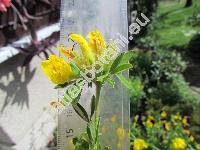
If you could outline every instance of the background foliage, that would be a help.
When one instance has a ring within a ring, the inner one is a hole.
[[[147,135],[146,130],[142,124],[142,116],[147,116],[153,113],[158,115],[161,111],[165,110],[169,116],[178,113],[182,116],[188,116],[190,119],[190,130],[196,141],[198,144],[200,141],[200,120],[198,116],[200,115],[200,89],[199,84],[195,84],[195,88],[191,81],[200,70],[192,70],[190,66],[199,66],[200,44],[200,28],[199,24],[200,14],[200,1],[196,0],[189,2],[185,0],[174,1],[170,0],[165,1],[160,0],[150,3],[154,6],[148,15],[151,19],[150,25],[145,28],[140,35],[136,37],[136,41],[130,45],[135,51],[132,59],[132,63],[134,67],[130,72],[131,80],[133,84],[131,103],[131,116],[133,121],[135,116],[138,116],[139,125],[132,130],[132,141],[140,135],[136,134],[135,130],[139,130],[144,133],[143,139],[149,140],[158,136],[152,135]],[[149,5],[144,2],[141,8],[147,8],[143,10],[147,12]],[[179,132],[175,129],[171,129],[174,133]],[[160,142],[158,138],[158,142],[154,142],[154,146]],[[159,130],[158,135],[161,135],[162,131]],[[196,79],[200,80],[198,76]],[[161,149],[167,149],[162,147]],[[138,9],[139,11],[143,9]]]

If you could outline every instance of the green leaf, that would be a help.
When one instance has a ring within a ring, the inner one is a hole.
[[[96,118],[97,120],[96,129],[95,133],[96,131],[96,134],[95,137],[96,135],[95,142],[99,142],[99,130],[100,122],[100,118]]]
[[[114,61],[111,66],[110,71],[111,72],[119,65],[123,57],[124,53],[123,53],[119,55]]]
[[[124,63],[128,63],[133,56],[135,55],[135,51],[131,50],[133,51],[130,51],[124,52],[123,58],[121,59],[121,63],[124,64]]]
[[[90,128],[88,123],[87,128],[87,133],[90,140],[91,143],[93,140],[91,129]]]
[[[54,87],[54,89],[59,89],[64,88],[76,82],[74,79],[73,81],[67,82],[66,82],[63,84],[59,84]]]
[[[115,69],[119,66],[123,64],[128,64],[130,59],[134,56],[134,52],[133,51],[129,51],[127,52],[121,53],[114,61],[111,66],[110,71],[110,72],[114,72]]]
[[[75,65],[77,64],[71,63],[70,64],[71,68],[75,76],[79,76],[80,74],[80,69]]]
[[[95,111],[96,103],[96,99],[94,95],[93,94],[91,101],[91,112],[90,119],[91,119]]]
[[[83,89],[80,90],[80,92],[76,98],[72,99],[70,94],[69,93],[69,89],[67,89],[64,95],[63,99],[65,104],[78,103],[79,99],[80,99],[81,93]]]
[[[115,85],[115,81],[113,79],[109,78],[108,77],[107,81],[109,85],[110,85],[113,89]]]
[[[110,73],[115,74],[116,74],[121,72],[127,70],[131,69],[133,66],[132,64],[126,63],[128,64],[123,64],[119,66]]]
[[[116,74],[116,75],[121,82],[124,86],[131,90],[133,87],[131,80],[126,78],[120,73],[118,74]]]
[[[84,120],[87,122],[89,122],[89,118],[87,113],[85,109],[78,103],[72,103],[72,105],[77,114]]]
[[[98,77],[97,76],[97,81],[102,82],[103,82],[107,79],[110,74],[109,73],[105,73],[107,74],[102,75]]]

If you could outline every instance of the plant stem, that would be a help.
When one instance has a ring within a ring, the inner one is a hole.
[[[99,141],[99,112],[100,114],[99,110],[99,106],[100,96],[102,84],[99,82],[97,82],[96,85],[96,98],[95,103],[96,101],[95,110],[95,119],[96,133],[96,138],[95,142],[97,145],[98,147],[99,143],[98,145]]]
[[[97,82],[96,85],[96,101],[95,112],[95,119],[97,116],[96,115],[100,115],[98,114],[99,112],[99,105],[100,97],[101,87],[102,87],[101,83]]]

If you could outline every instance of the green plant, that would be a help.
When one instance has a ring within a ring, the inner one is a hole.
[[[199,23],[199,17],[200,1],[197,0],[192,3],[194,3],[191,7],[185,8],[184,7],[183,3],[179,3],[176,1],[160,1],[158,7],[153,15],[152,19],[151,20],[151,24],[148,26],[146,35],[138,38],[136,42],[137,46],[141,48],[149,49],[165,48],[163,49],[170,50],[175,48],[177,49],[184,50],[186,49],[189,42],[194,35],[200,32],[200,29],[198,25]]]
[[[199,94],[191,89],[187,83],[182,75],[182,73],[186,67],[186,64],[178,53],[173,51],[168,51],[158,50],[156,51],[135,51],[134,55],[131,61],[134,65],[130,72],[131,77],[134,84],[133,89],[134,93],[132,94],[131,101],[131,117],[144,114],[149,111],[153,112],[158,112],[164,108],[170,113],[174,113],[178,111],[182,114],[192,116],[191,120],[191,125],[193,126],[192,131],[196,138],[199,140],[199,135],[198,137],[199,132],[200,122],[198,118],[193,116],[198,116],[200,113],[197,111],[200,104]]]
[[[189,116],[182,116],[179,114],[168,115],[165,111],[160,112],[162,113],[149,113],[149,115],[135,116],[134,120],[131,126],[131,135],[132,149],[135,150],[141,150],[145,149],[152,150],[184,150],[188,149],[197,150],[198,148],[198,144],[197,142],[191,133],[190,130]],[[141,143],[145,143],[146,147],[145,148],[141,148],[142,147]],[[140,140],[141,142],[139,143],[136,141]],[[139,147],[140,144],[140,148]]]
[[[194,106],[199,103],[199,94],[192,90],[186,82],[182,74],[186,67],[186,62],[182,58],[180,54],[174,51],[168,51],[159,50],[155,51],[135,51],[132,58],[131,63],[135,66],[131,69],[130,73],[134,86],[132,87],[134,91],[131,100],[132,104],[133,102],[143,99],[149,100],[147,99],[160,99],[164,105],[165,104],[169,105],[171,104],[173,105],[179,102],[188,103]]]
[[[73,48],[67,48],[62,45],[59,48],[63,55],[67,57],[68,61],[60,57],[55,55],[51,55],[48,60],[43,61],[41,65],[42,70],[51,81],[56,85],[55,89],[63,89],[64,93],[62,96],[62,100],[58,102],[52,102],[52,105],[62,109],[69,105],[73,107],[78,116],[86,123],[86,127],[84,131],[74,138],[73,137],[74,150],[93,150],[110,149],[107,146],[102,144],[100,140],[101,135],[100,126],[100,109],[99,105],[101,90],[105,83],[107,83],[113,87],[115,86],[115,81],[112,79],[117,77],[125,87],[131,89],[133,85],[132,85],[130,81],[124,77],[123,72],[133,67],[129,62],[130,59],[134,53],[131,51],[122,53],[118,55],[118,52],[115,48],[116,44],[112,44],[106,45],[104,39],[99,30],[94,30],[96,31],[89,32],[88,36],[90,40],[88,41],[82,36],[78,34],[70,34],[68,39],[70,39],[78,44],[80,49],[80,55],[73,50]],[[80,102],[80,97],[85,84],[88,89],[91,85],[95,88],[95,92],[92,97],[90,101],[90,115],[84,107]],[[118,128],[118,135],[124,134],[124,129],[119,127]],[[118,136],[119,144],[124,140]]]
[[[136,79],[132,81],[138,83],[135,85],[135,94],[132,99],[134,101],[135,97],[136,99],[138,98],[134,96],[136,95],[143,95],[139,97],[141,98],[146,97],[146,98],[150,98],[154,96],[159,89],[160,91],[160,86],[168,85],[171,86],[177,79],[179,75],[183,72],[186,67],[186,63],[184,62],[179,54],[173,51],[173,52],[166,51],[160,50],[156,50],[158,51],[145,51],[147,52],[140,51],[136,51],[131,61],[134,66],[132,70],[131,68],[130,74]],[[138,84],[143,84],[139,86],[136,86]],[[143,91],[143,94],[139,94],[142,93]],[[169,95],[170,97],[170,92]]]

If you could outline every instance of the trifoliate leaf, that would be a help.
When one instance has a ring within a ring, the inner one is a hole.
[[[126,63],[128,64],[124,64],[120,65],[114,69],[111,73],[114,74],[120,73],[120,72],[128,70],[132,68],[134,66],[132,64]]]

